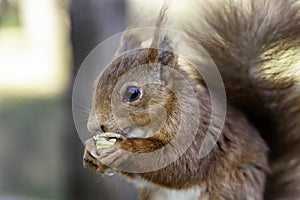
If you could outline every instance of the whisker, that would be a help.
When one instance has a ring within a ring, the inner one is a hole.
[[[76,111],[82,112],[86,114],[90,114],[90,109],[88,110],[85,108],[74,108],[75,112]]]
[[[89,111],[90,113],[91,109],[91,108],[87,106],[81,104],[77,104],[73,107],[75,108],[82,109],[86,111]]]

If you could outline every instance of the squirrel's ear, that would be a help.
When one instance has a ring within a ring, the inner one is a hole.
[[[158,43],[158,47],[157,45],[158,51],[158,62],[162,64],[163,65],[167,65],[171,67],[175,68],[177,63],[177,57],[172,46],[171,47],[171,43],[168,37],[166,36],[165,35]]]
[[[160,81],[165,85],[171,85],[172,81],[172,68],[166,65],[161,65],[160,67],[159,74],[160,72],[159,77]]]
[[[116,54],[118,55],[124,52],[139,48],[140,48],[142,43],[142,39],[139,34],[132,32],[134,31],[131,31],[123,35],[121,41],[120,40],[120,45],[119,49],[118,49]]]
[[[172,81],[172,73],[176,70],[177,64],[177,56],[172,52],[163,50],[159,53],[159,57],[158,60],[160,65],[160,80],[166,84],[166,85],[170,85]]]
[[[178,57],[174,52],[174,50],[168,37],[165,36],[159,41],[158,46],[158,63],[161,64],[160,77],[161,81],[170,86],[173,83],[172,78],[173,80],[173,75],[172,75],[174,71],[177,67],[177,63]]]
[[[146,57],[145,61],[149,63],[158,64],[159,66],[155,73],[159,80],[163,82],[166,85],[172,85],[172,75],[174,71],[177,67],[178,56],[173,52],[173,48],[171,45],[169,38],[166,36],[163,37],[157,41],[157,43],[149,48]]]
[[[177,54],[176,56],[173,52],[166,50],[159,50],[158,59],[158,63],[163,64],[161,65],[166,65],[172,68],[176,68],[177,66]]]

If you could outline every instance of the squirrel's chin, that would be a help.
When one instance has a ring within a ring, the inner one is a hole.
[[[146,131],[141,128],[136,127],[132,129],[131,128],[130,133],[129,131],[126,135],[127,138],[145,138],[150,137],[156,134],[152,131],[151,130],[147,131]]]

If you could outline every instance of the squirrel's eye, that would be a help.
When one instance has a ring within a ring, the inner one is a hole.
[[[136,100],[140,97],[141,91],[140,93],[140,88],[136,86],[129,86],[128,88],[127,86],[123,99],[124,102],[134,101]]]

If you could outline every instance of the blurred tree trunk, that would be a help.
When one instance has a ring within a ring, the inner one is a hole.
[[[70,9],[71,25],[71,38],[73,50],[73,61],[74,77],[84,59],[93,48],[102,41],[112,35],[124,30],[125,26],[125,4],[124,0],[72,0]],[[84,147],[76,133],[76,129],[74,127],[73,121],[70,121],[70,127],[69,132],[65,139],[64,144],[66,151],[67,158],[66,162],[67,182],[66,195],[65,199],[74,200],[99,200],[103,199],[107,200],[128,199],[135,199],[137,195],[135,191],[117,177],[111,177],[103,178],[87,169],[84,169],[82,165],[82,158]],[[71,118],[71,97],[69,97],[68,105]],[[71,89],[73,84],[71,84]]]

